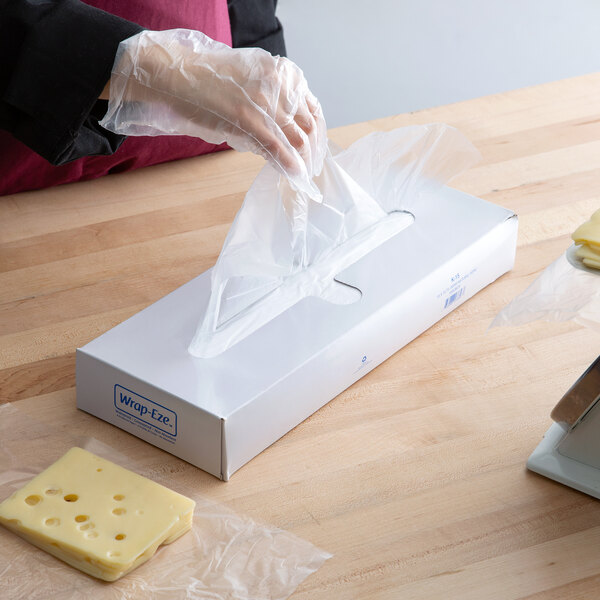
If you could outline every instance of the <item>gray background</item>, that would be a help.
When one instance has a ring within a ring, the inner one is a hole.
[[[301,0],[280,0],[277,13],[284,26],[289,57],[302,67],[312,90],[321,102],[329,128],[448,103],[600,70],[600,0]]]

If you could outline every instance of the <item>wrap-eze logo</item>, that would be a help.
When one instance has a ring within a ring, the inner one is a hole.
[[[116,408],[158,428],[172,435],[176,435],[177,417],[176,413],[130,390],[119,385],[115,385],[114,390],[114,403]]]

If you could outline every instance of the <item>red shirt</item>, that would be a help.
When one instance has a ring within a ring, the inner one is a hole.
[[[163,162],[212,152],[226,148],[225,144],[218,146],[197,139],[184,136],[130,137],[125,140],[114,154],[106,156],[87,156],[59,166],[54,166],[13,137],[10,133],[0,130],[0,195],[9,194],[99,177],[109,173],[121,172]],[[231,31],[226,0],[127,0],[86,0],[87,4],[136,23],[147,29],[160,30],[179,28],[196,29],[221,42],[231,45]]]

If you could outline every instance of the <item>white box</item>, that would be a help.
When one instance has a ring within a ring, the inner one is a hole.
[[[361,290],[361,300],[349,305],[336,305],[315,297],[306,298],[224,353],[208,360],[192,357],[186,350],[207,302],[210,290],[210,272],[204,273],[76,351],[77,406],[225,480],[256,455],[478,291],[512,268],[516,249],[517,219],[513,212],[447,187],[440,193],[423,196],[414,212],[415,222],[338,275],[337,279]]]

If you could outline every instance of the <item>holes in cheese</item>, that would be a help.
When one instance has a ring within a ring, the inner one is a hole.
[[[72,448],[63,457],[0,504],[0,523],[35,545],[88,574],[109,581],[115,580],[152,557],[160,545],[171,542],[191,528],[194,504],[192,500],[108,461],[79,448]]]

